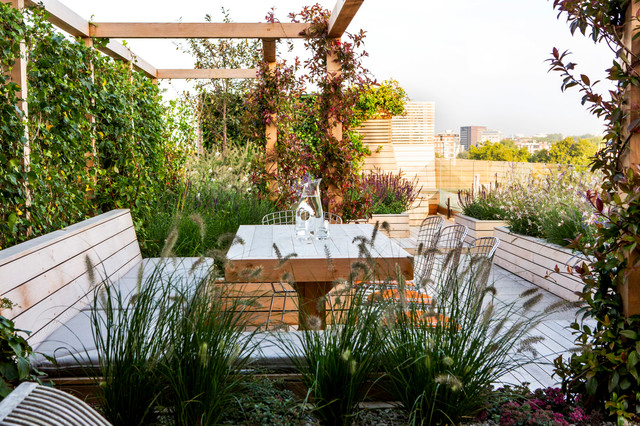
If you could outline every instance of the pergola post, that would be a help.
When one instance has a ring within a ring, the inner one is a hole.
[[[340,77],[342,65],[335,51],[329,50],[327,54],[326,64],[327,78],[329,80],[333,80]],[[336,206],[342,202],[342,196],[338,188],[334,185],[330,184],[327,189],[327,193],[329,197],[329,204],[328,208],[330,212],[336,212]],[[343,137],[343,132],[342,123],[338,121],[334,115],[329,115],[328,120],[328,124],[331,134],[336,140],[341,141]],[[329,165],[329,169],[335,169],[334,165]],[[330,170],[333,172],[336,170]]]
[[[640,75],[640,64],[638,60],[640,56],[640,38],[636,37],[640,31],[640,22],[638,18],[640,11],[640,3],[633,1],[628,3],[624,33],[624,40],[625,44],[632,54],[631,62],[633,67],[633,75]],[[623,302],[623,311],[626,317],[640,314],[640,270],[629,270],[625,271],[624,281],[620,291]],[[623,166],[628,167],[634,164],[640,164],[640,133],[634,131],[631,135],[628,148],[623,157]],[[628,93],[627,102],[629,113],[627,124],[625,128],[640,117],[640,89],[636,86],[631,86]],[[628,255],[627,260],[630,265],[636,262],[640,254],[638,248]]]
[[[276,155],[277,131],[277,114],[272,112],[269,122],[265,127],[266,151],[266,171],[270,178],[269,186],[272,190],[276,182],[274,180],[277,169]],[[263,49],[263,59],[266,64],[266,71],[271,74],[275,73],[276,63],[276,40],[271,38],[267,39],[262,39]]]
[[[27,97],[28,95],[27,74],[26,43],[23,39],[20,43],[20,56],[14,63],[11,72],[10,78],[13,83],[17,84],[20,88],[18,95],[19,100],[17,107],[23,114],[24,138],[22,165],[25,172],[30,172],[30,138],[28,126],[28,108]],[[23,180],[23,184],[25,189],[25,208],[27,221],[30,219],[30,213],[28,208],[31,204],[32,197],[32,193],[27,180]],[[13,8],[21,11],[25,8],[25,4],[24,0],[2,0],[6,3],[10,3]],[[31,234],[31,228],[28,228],[27,234]]]

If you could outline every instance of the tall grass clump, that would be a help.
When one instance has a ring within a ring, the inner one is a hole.
[[[163,271],[158,267],[147,280],[138,282],[137,289],[130,293],[115,287],[108,282],[97,288],[90,316],[94,341],[98,356],[99,374],[102,378],[100,383],[99,402],[104,416],[114,425],[132,425],[147,424],[156,420],[156,407],[162,394],[166,391],[166,385],[158,373],[157,366],[163,356],[167,343],[167,329],[169,324],[159,308],[170,295],[170,286],[160,278]]]
[[[379,371],[379,361],[378,350],[380,346],[379,315],[374,305],[367,303],[363,287],[352,287],[348,292],[348,306],[341,310],[339,325],[334,325],[325,330],[304,330],[292,337],[281,338],[281,345],[299,373],[308,391],[307,395],[313,405],[313,413],[324,425],[346,425],[352,423],[357,412],[358,404],[367,396],[373,372]],[[320,325],[319,319],[310,318],[306,323]]]
[[[400,401],[410,417],[412,424],[457,424],[462,419],[475,414],[482,408],[489,397],[490,386],[506,374],[531,361],[532,345],[542,339],[531,335],[533,329],[545,315],[559,307],[553,306],[541,313],[535,314],[530,310],[542,297],[534,292],[524,292],[521,300],[505,305],[495,299],[495,288],[479,284],[477,279],[466,271],[452,276],[437,285],[432,302],[424,301],[411,303],[401,302],[387,305],[387,330],[383,348],[383,364],[387,378],[385,384],[393,399]],[[470,267],[474,272],[482,268]]]
[[[225,297],[224,285],[212,285],[212,282],[203,281],[194,289],[188,289],[175,297],[176,303],[169,314],[171,326],[168,330],[166,354],[162,361],[162,371],[169,390],[167,405],[173,408],[173,419],[176,425],[201,425],[218,424],[235,401],[248,376],[239,374],[247,365],[253,349],[252,334],[243,332],[249,318],[244,313],[245,302],[237,298]]]
[[[91,312],[92,330],[99,361],[99,376],[103,377],[100,387],[100,404],[105,417],[115,425],[129,425],[150,424],[160,420],[165,423],[170,416],[176,425],[217,424],[237,397],[245,378],[240,372],[244,369],[253,350],[251,333],[243,332],[250,318],[245,312],[245,307],[252,304],[253,300],[230,297],[226,284],[215,279],[212,259],[201,258],[195,261],[188,272],[174,273],[172,266],[178,259],[163,256],[154,266],[147,264],[148,276],[143,280],[141,270],[137,285],[132,289],[120,288],[108,283],[97,288]],[[170,253],[179,236],[174,227],[161,254]]]
[[[260,223],[262,217],[276,209],[272,202],[258,193],[249,179],[251,162],[255,154],[252,146],[248,145],[244,147],[231,146],[223,152],[212,152],[193,159],[189,164],[186,180],[178,193],[168,191],[161,195],[155,206],[155,215],[145,226],[148,239],[143,251],[144,256],[157,256],[172,228],[177,226],[179,237],[173,249],[175,256],[189,256],[210,255],[213,250],[227,250],[231,239],[225,237],[236,232],[240,225]]]

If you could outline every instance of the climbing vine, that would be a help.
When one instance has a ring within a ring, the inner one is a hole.
[[[278,131],[278,140],[273,158],[263,157],[256,163],[254,181],[266,192],[276,193],[282,207],[289,207],[294,200],[296,192],[295,182],[308,173],[323,178],[324,202],[338,212],[346,207],[341,195],[351,191],[358,185],[360,166],[365,155],[368,151],[355,131],[358,122],[354,119],[355,107],[362,92],[370,81],[368,73],[362,66],[364,32],[347,35],[348,41],[342,41],[328,36],[328,25],[329,11],[316,4],[289,16],[292,22],[310,24],[305,41],[305,46],[312,56],[303,62],[298,58],[289,63],[280,59],[273,70],[268,70],[266,62],[260,65],[258,84],[251,98],[255,115],[266,125],[276,122]],[[334,57],[339,63],[339,72],[327,73],[327,56]],[[342,138],[334,137],[334,125],[342,123]],[[266,166],[270,161],[278,165],[275,171],[268,171]],[[271,12],[267,17],[268,22],[276,22],[275,16]],[[305,93],[310,86],[318,89],[316,93]]]
[[[563,78],[562,89],[577,87],[583,95],[582,101],[593,114],[606,121],[605,147],[593,158],[592,167],[605,173],[600,192],[586,194],[593,204],[597,227],[594,244],[586,244],[580,237],[572,244],[593,259],[574,268],[585,284],[581,295],[586,304],[584,314],[595,321],[595,326],[576,321],[573,325],[581,351],[571,356],[569,360],[556,359],[557,371],[568,391],[582,395],[586,401],[593,406],[604,408],[620,422],[640,419],[640,315],[625,317],[623,310],[622,289],[631,272],[640,268],[640,171],[636,163],[625,167],[623,159],[627,152],[630,139],[640,128],[640,121],[629,119],[639,113],[639,106],[628,101],[630,89],[640,87],[640,76],[635,69],[638,59],[624,42],[624,20],[631,1],[555,0],[553,5],[569,22],[572,33],[577,32],[609,45],[615,58],[608,72],[608,79],[615,83],[616,89],[604,94],[597,92],[596,83],[586,75],[577,73],[575,63],[569,61],[569,53],[554,48],[550,61],[552,70],[560,72]],[[633,16],[632,26],[636,34],[639,20]]]
[[[71,40],[55,31],[45,18],[44,12],[36,8],[20,12],[5,4],[0,4],[0,43],[2,71],[0,78],[0,131],[2,148],[0,155],[0,249],[32,237],[44,234],[114,208],[131,208],[139,238],[144,245],[143,221],[151,214],[158,193],[176,185],[184,155],[173,143],[163,117],[165,110],[161,103],[158,87],[147,78],[132,70],[129,65],[102,55],[79,40]],[[27,47],[28,115],[26,120],[29,140],[25,138],[24,125],[25,117],[16,109],[18,88],[6,78],[7,73],[19,54],[19,42],[24,39]],[[25,166],[24,149],[28,141],[30,172]],[[27,203],[26,182],[31,194],[31,205]],[[106,41],[94,40],[97,45]]]

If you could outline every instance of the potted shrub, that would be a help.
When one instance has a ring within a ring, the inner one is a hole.
[[[409,209],[420,193],[421,188],[418,187],[417,177],[412,180],[404,178],[401,171],[397,173],[389,172],[386,173],[376,168],[368,174],[365,178],[367,185],[371,189],[372,197],[371,218],[368,223],[374,223],[379,222],[381,231],[387,236],[395,238],[408,238],[410,234],[409,221]]]
[[[467,226],[468,232],[465,240],[469,245],[475,238],[494,236],[494,228],[507,225],[504,219],[504,212],[499,197],[499,184],[497,183],[489,188],[483,187],[479,191],[469,190],[462,190],[458,191],[459,203],[463,213],[455,215],[455,223]]]

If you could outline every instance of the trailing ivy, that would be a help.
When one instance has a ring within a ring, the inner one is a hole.
[[[23,154],[26,143],[21,115],[16,109],[16,85],[0,76],[0,90],[3,94],[0,106],[0,134],[2,138],[0,188],[0,249],[115,208],[131,208],[140,243],[145,244],[143,223],[152,213],[157,194],[177,186],[185,156],[184,147],[175,147],[158,90],[151,80],[132,70],[129,65],[102,55],[79,40],[73,40],[60,34],[47,22],[43,10],[33,9],[22,13],[2,3],[0,10],[0,26],[3,76],[18,56],[20,39],[26,40],[28,65],[28,127],[31,171],[27,173],[23,163]],[[29,183],[32,200],[30,207],[26,202],[25,181]],[[107,41],[93,40],[97,44]]]

